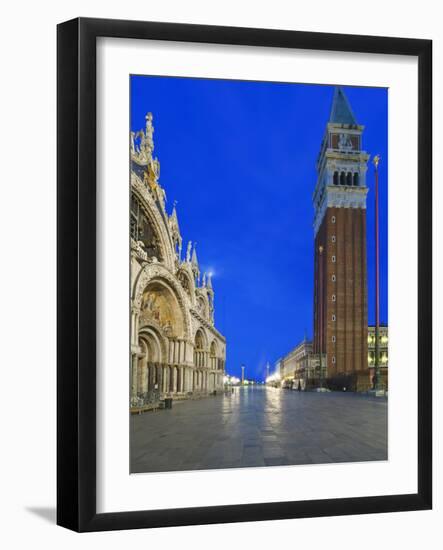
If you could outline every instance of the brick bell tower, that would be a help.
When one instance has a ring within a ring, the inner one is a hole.
[[[358,124],[342,88],[336,87],[334,94],[331,112],[316,165],[318,176],[313,198],[315,214],[314,219],[315,248],[314,283],[314,353],[321,354],[323,369],[321,383],[332,388],[362,391],[372,387],[368,367],[367,332],[367,258],[366,235],[366,173],[369,156],[362,148],[362,134],[365,127]]]

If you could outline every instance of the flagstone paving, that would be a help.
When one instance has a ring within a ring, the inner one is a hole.
[[[245,388],[236,388],[233,394],[173,403],[173,408],[131,416],[131,473],[231,468],[387,460],[387,399],[347,393],[327,393],[301,392],[256,386]]]

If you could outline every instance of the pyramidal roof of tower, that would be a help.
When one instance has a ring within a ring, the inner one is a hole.
[[[334,94],[329,122],[332,123],[342,124],[357,125],[357,122],[349,102],[346,96],[342,87],[338,86],[335,89]]]

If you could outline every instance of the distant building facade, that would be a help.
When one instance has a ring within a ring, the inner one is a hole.
[[[320,381],[320,355],[313,352],[314,347],[311,341],[304,339],[284,357],[279,359],[277,363],[279,376],[278,384],[274,383],[274,385],[295,389],[299,389],[303,391],[318,388],[322,382],[326,385],[327,381]],[[379,361],[382,384],[383,388],[388,390],[389,343],[388,330],[388,326],[382,323],[379,330]],[[368,351],[368,360],[369,375],[372,381],[375,371],[375,326],[368,326],[368,335],[367,339]],[[341,386],[337,386],[333,389],[342,390],[352,390],[353,388],[348,385],[347,380],[343,378]],[[323,357],[322,363],[324,366],[325,358]]]
[[[319,363],[318,356],[313,354],[313,342],[305,339],[295,347],[285,356],[280,361],[280,376],[281,386],[294,389],[307,390],[312,388],[317,382],[319,375]]]
[[[384,389],[388,391],[388,377],[389,355],[389,341],[388,326],[382,323],[379,327],[379,363],[381,379],[381,384]],[[375,326],[368,326],[368,363],[372,378],[375,373]]]
[[[226,339],[216,328],[214,321],[214,293],[210,273],[201,275],[195,246],[190,242],[182,256],[182,241],[175,204],[170,216],[166,210],[166,194],[159,181],[160,173],[160,162],[152,156],[154,149],[152,116],[149,112],[146,118],[146,130],[131,134],[131,170],[130,175],[131,197],[130,217],[131,261],[131,408],[139,408],[148,402],[153,392],[162,397],[184,398],[193,395],[204,395],[223,388],[226,351]]]
[[[372,388],[372,374],[368,366],[367,274],[366,219],[366,174],[369,155],[362,147],[363,126],[358,124],[342,88],[336,87],[332,107],[317,162],[318,177],[313,197],[315,246],[314,262],[314,335],[313,350],[315,354],[321,355],[328,387],[337,389],[345,387],[359,392]]]

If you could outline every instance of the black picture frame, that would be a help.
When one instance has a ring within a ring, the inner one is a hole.
[[[57,194],[57,317],[57,524],[79,532],[327,516],[431,509],[432,505],[432,163],[432,44],[430,40],[225,27],[150,22],[79,18],[57,25],[57,59]],[[96,513],[96,252],[96,41],[97,37],[106,37],[305,49],[331,51],[406,55],[418,57],[418,358],[418,489],[417,494],[317,500],[107,513]]]

